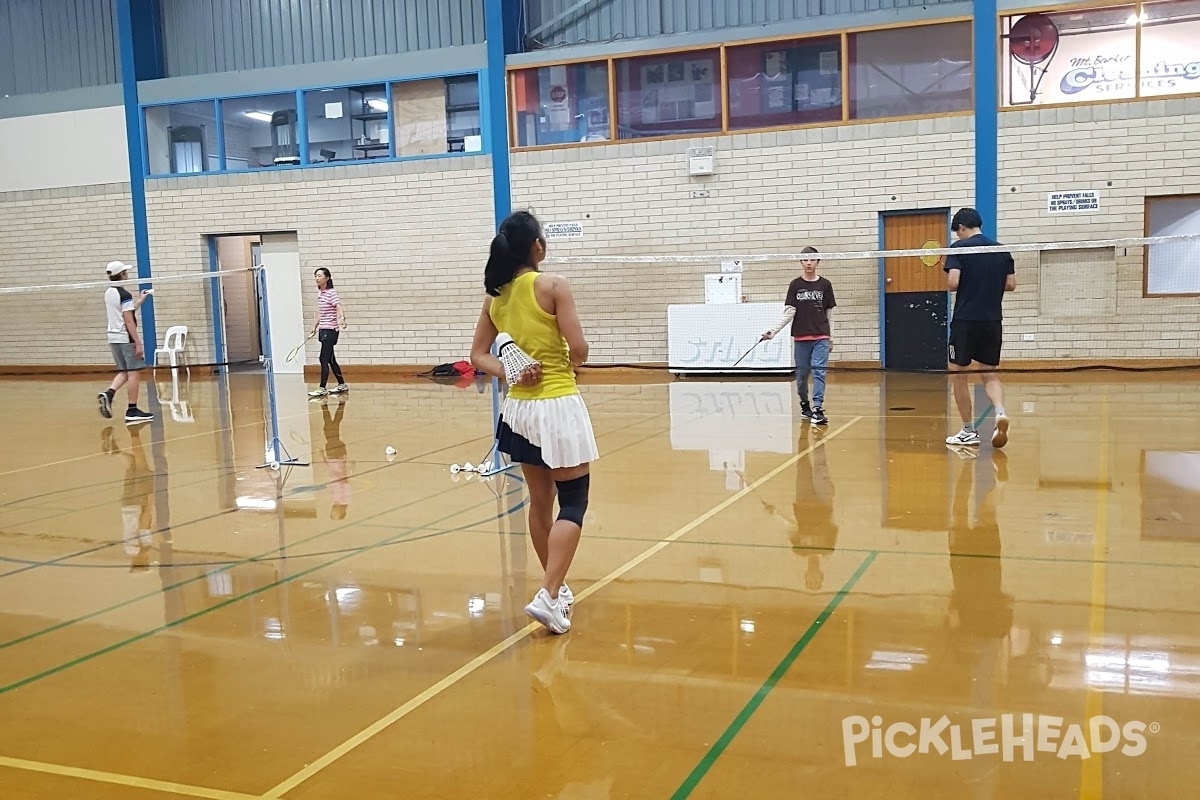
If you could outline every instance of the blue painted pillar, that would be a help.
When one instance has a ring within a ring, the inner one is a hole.
[[[488,115],[486,120],[491,148],[495,220],[497,225],[511,212],[511,191],[508,120],[509,114],[505,56],[519,49],[519,0],[485,0],[485,29],[487,53],[487,65],[483,90],[487,96]]]
[[[997,0],[975,0],[973,26],[974,79],[975,175],[975,203],[983,221],[983,230],[993,237],[998,236],[998,114],[999,82],[998,78],[999,42]]]
[[[148,282],[152,276],[144,181],[145,154],[137,87],[138,81],[161,77],[163,72],[159,32],[159,0],[116,0],[117,33],[126,127],[136,267],[139,279]],[[147,359],[157,346],[153,299],[142,306],[142,330]]]

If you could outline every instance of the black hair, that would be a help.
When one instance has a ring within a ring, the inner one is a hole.
[[[807,254],[819,254],[818,250],[812,246],[806,246],[801,250],[802,255]],[[814,260],[819,260],[818,258]]]
[[[112,282],[117,282],[122,280],[121,276],[125,273],[123,272],[121,273],[113,274],[109,274],[109,280]]]
[[[539,221],[529,211],[517,211],[505,218],[499,227],[499,231],[491,244],[489,257],[485,269],[485,288],[488,294],[494,297],[499,296],[500,290],[512,280],[519,269],[526,266],[532,266],[532,251],[537,242],[545,243]]]
[[[951,226],[951,231],[956,231],[961,227],[969,229],[982,229],[983,223],[981,216],[978,211],[972,208],[962,208],[956,212],[952,219]]]
[[[324,273],[327,279],[327,288],[334,288],[334,282],[330,270],[322,267],[318,268],[314,271],[314,275],[318,273]]]

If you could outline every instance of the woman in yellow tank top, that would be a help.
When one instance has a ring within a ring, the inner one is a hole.
[[[531,538],[545,573],[543,585],[525,612],[556,634],[570,630],[570,609],[574,597],[564,582],[579,542],[590,489],[590,463],[599,457],[590,418],[575,379],[574,369],[586,361],[588,350],[569,283],[562,276],[539,273],[538,266],[546,257],[546,244],[539,221],[523,210],[506,217],[493,241],[485,272],[486,297],[475,333],[471,357],[474,367],[502,380],[506,379],[505,364],[490,351],[499,336],[507,336],[533,361],[510,386],[502,407],[497,433],[499,450],[520,465],[529,491],[529,526]],[[556,495],[560,509],[556,520],[552,517]]]

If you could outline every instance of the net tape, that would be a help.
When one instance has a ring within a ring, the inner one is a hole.
[[[0,296],[66,290],[80,290],[106,288],[111,286],[138,287],[148,284],[165,284],[200,281],[228,276],[259,272],[263,267],[252,267],[243,269],[198,273],[190,273],[134,279],[123,281],[98,280],[74,283],[64,283],[6,287],[0,287]]]
[[[1084,241],[939,248],[923,248],[899,250],[839,251],[811,253],[664,255],[627,256],[623,255],[558,256],[545,259],[547,264],[598,263],[631,264],[678,263],[711,263],[725,261],[739,261],[743,263],[780,262],[792,262],[815,259],[825,261],[881,259],[886,258],[961,255],[973,253],[1010,253],[1140,247],[1196,241],[1200,241],[1200,233],[1152,237],[1124,238]]]

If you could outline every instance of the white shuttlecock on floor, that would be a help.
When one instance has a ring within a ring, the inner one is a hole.
[[[500,333],[496,340],[497,349],[505,370],[506,381],[511,385],[517,384],[524,370],[531,366],[540,364],[521,349],[508,333]]]
[[[464,469],[460,465],[456,464],[452,464],[449,469],[452,475],[456,475]]]

